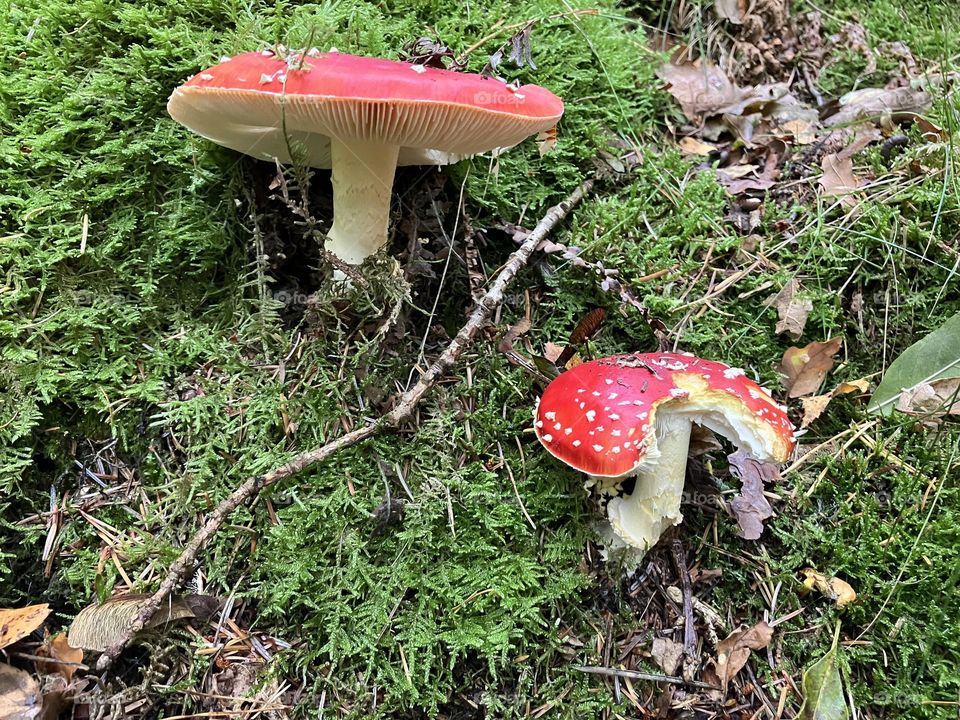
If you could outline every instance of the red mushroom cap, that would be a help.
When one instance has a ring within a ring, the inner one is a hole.
[[[545,89],[531,84],[515,88],[497,79],[381,59],[332,52],[282,57],[268,51],[243,53],[201,72],[173,92],[167,109],[175,120],[217,143],[259,157],[284,157],[288,155],[282,132],[306,144],[309,156],[322,166],[329,136],[345,139],[363,139],[407,147],[467,155],[516,144],[531,135],[554,126],[563,113],[563,101]]]
[[[741,371],[721,363],[682,354],[665,352],[619,355],[584,363],[558,376],[547,386],[537,408],[535,427],[538,438],[552,455],[578,470],[598,477],[622,477],[632,473],[648,459],[648,452],[656,443],[657,413],[679,413],[749,448],[753,455],[764,461],[785,462],[795,447],[794,428],[785,411],[761,388]]]

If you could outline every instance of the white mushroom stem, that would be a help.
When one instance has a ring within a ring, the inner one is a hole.
[[[359,264],[386,244],[392,189],[400,146],[366,141],[331,138],[331,157],[334,212],[334,222],[328,234],[326,249],[350,264]]]
[[[658,457],[645,463],[635,474],[636,481],[635,488],[629,496],[612,498],[607,505],[608,518],[615,532],[629,545],[645,551],[654,545],[665,531],[682,520],[681,506],[692,423],[688,417],[662,412],[658,419],[657,436]]]

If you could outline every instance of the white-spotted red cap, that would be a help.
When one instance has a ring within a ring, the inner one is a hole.
[[[795,447],[794,428],[785,411],[760,386],[745,376],[743,371],[720,363],[682,354],[665,352],[619,355],[584,363],[561,374],[547,386],[536,410],[535,428],[538,438],[551,454],[577,470],[599,477],[621,477],[631,474],[647,460],[648,450],[655,445],[658,413],[677,413],[728,438],[764,462],[786,462]]]
[[[497,79],[383,59],[334,52],[284,56],[269,51],[241,53],[199,73],[173,92],[167,104],[168,113],[178,122],[214,142],[255,157],[290,161],[290,144],[299,145],[313,167],[330,167],[330,137],[351,141],[366,140],[400,147],[399,164],[444,164],[472,154],[515,145],[527,137],[554,126],[563,114],[563,102],[551,92],[534,84],[515,87]]]

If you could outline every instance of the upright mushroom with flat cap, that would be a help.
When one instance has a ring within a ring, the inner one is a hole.
[[[664,352],[620,355],[584,363],[563,373],[548,385],[539,403],[535,420],[536,434],[547,451],[570,466],[601,480],[635,477],[635,487],[627,497],[611,497],[606,508],[613,533],[626,544],[643,551],[652,547],[667,528],[682,521],[681,504],[691,426],[695,422],[725,437],[760,461],[782,463],[790,457],[795,445],[794,429],[785,411],[770,396],[739,369],[688,355]]]
[[[383,59],[347,55],[335,52],[283,55],[267,51],[241,54],[199,73],[172,93],[167,108],[173,119],[216,143],[262,159],[291,160],[290,147],[301,146],[310,165],[331,168],[335,215],[327,249],[348,263],[358,264],[386,244],[393,179],[396,165],[445,164],[473,154],[515,145],[531,135],[555,126],[563,112],[563,102],[546,89],[533,85],[514,87],[497,79]]]

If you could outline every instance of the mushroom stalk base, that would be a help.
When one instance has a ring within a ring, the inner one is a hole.
[[[659,456],[637,472],[635,488],[629,496],[612,498],[607,505],[608,518],[614,531],[627,545],[645,551],[652,547],[668,528],[682,521],[681,505],[692,423],[687,419],[675,416],[661,419],[657,433],[657,444]]]
[[[334,222],[328,234],[326,249],[349,264],[359,264],[386,244],[392,188],[400,146],[365,141],[341,140],[331,137],[331,152]]]

